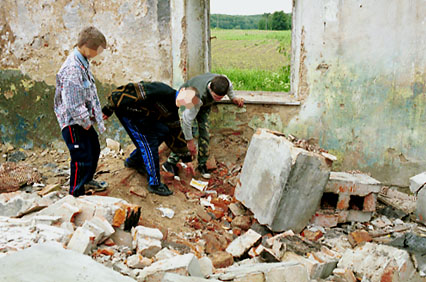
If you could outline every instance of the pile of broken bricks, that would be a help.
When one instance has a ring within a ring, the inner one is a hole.
[[[80,254],[82,262],[90,256],[93,262],[107,267],[96,270],[109,277],[109,281],[346,281],[426,281],[426,232],[423,209],[426,174],[410,178],[410,188],[416,197],[383,186],[370,176],[360,173],[331,172],[332,156],[325,151],[299,145],[305,143],[294,138],[287,139],[283,134],[260,128],[253,136],[242,167],[238,165],[229,166],[213,162],[216,172],[204,191],[198,191],[181,183],[176,188],[186,195],[187,200],[199,202],[206,209],[187,219],[187,224],[194,229],[193,234],[174,234],[183,238],[180,242],[170,241],[166,230],[140,225],[138,207],[116,198],[99,196],[71,197],[57,187],[49,186],[36,193],[17,192],[0,194],[0,281],[12,277],[13,262],[25,259],[34,264],[40,252],[66,258]],[[85,275],[87,261],[76,267],[76,275]],[[65,263],[55,267],[67,272]],[[23,279],[35,273],[21,273]],[[59,244],[42,246],[53,241]],[[291,140],[297,140],[296,146]]]

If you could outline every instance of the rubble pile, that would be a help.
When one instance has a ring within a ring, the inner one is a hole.
[[[13,164],[19,168],[35,162],[41,177],[30,187],[28,180],[14,192],[0,193],[0,280],[67,281],[287,281],[339,281],[343,282],[370,281],[426,281],[426,230],[418,201],[426,180],[419,179],[410,187],[415,195],[409,195],[394,188],[383,187],[378,181],[362,173],[331,172],[332,156],[317,148],[296,146],[279,133],[259,128],[250,143],[244,162],[220,162],[211,157],[207,166],[215,171],[208,183],[188,174],[183,163],[179,165],[181,179],[162,173],[162,177],[175,192],[172,196],[165,198],[148,195],[141,186],[135,188],[133,182],[140,175],[126,168],[107,165],[110,159],[115,163],[125,157],[119,142],[108,141],[109,146],[103,150],[97,175],[105,176],[111,174],[115,184],[110,184],[106,193],[75,198],[67,194],[67,154],[58,150],[43,150]],[[126,200],[109,194],[126,195]],[[161,215],[162,220],[153,220],[155,214]],[[167,152],[162,149],[163,159]]]

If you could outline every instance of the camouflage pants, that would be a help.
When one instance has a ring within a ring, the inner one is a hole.
[[[193,136],[196,137],[198,136],[198,165],[205,165],[209,157],[209,143],[210,139],[209,132],[209,122],[208,118],[210,113],[211,107],[202,107],[198,113],[192,127]],[[169,157],[167,161],[173,164],[177,164],[180,158],[178,154],[172,152]]]

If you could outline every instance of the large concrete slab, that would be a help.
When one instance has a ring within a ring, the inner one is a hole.
[[[46,243],[34,246],[25,250],[13,253],[0,258],[0,281],[7,282],[25,281],[62,282],[93,282],[97,281],[102,282],[106,281],[113,282],[119,282],[134,281],[134,280],[110,269],[92,259],[88,256],[72,251],[63,249],[60,243]]]
[[[426,224],[426,188],[422,188],[418,193],[417,197],[416,208],[416,212],[419,219],[421,221]]]
[[[260,224],[267,225],[272,231],[279,232],[291,229],[298,233],[305,227],[318,207],[330,173],[330,168],[325,158],[318,154],[296,147],[281,134],[265,129],[258,129],[252,138],[245,159],[240,179],[241,183],[236,188],[235,194],[237,199],[252,211]]]
[[[410,191],[413,193],[417,193],[426,183],[426,172],[423,172],[414,176],[409,179],[410,183]]]

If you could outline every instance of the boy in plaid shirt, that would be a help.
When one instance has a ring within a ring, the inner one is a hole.
[[[70,188],[69,193],[77,197],[85,194],[85,189],[95,189],[95,191],[105,190],[107,183],[93,180],[97,165],[100,153],[100,146],[97,133],[93,126],[97,122],[99,133],[103,133],[105,130],[101,109],[94,78],[89,68],[89,60],[100,54],[106,47],[106,40],[103,34],[99,30],[94,27],[87,27],[80,32],[76,47],[63,64],[56,77],[56,89],[54,101],[54,110],[58,121],[62,131],[62,135],[70,152],[71,158],[71,167]]]

